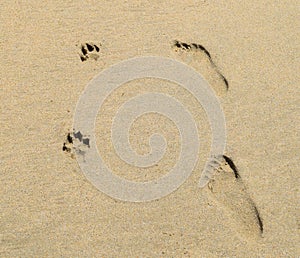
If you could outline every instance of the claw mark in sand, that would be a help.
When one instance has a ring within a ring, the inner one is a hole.
[[[226,86],[226,90],[230,89],[229,88],[229,84],[227,80],[223,74],[221,73],[216,65],[213,61],[211,56],[208,50],[203,46],[199,44],[193,43],[190,44],[181,42],[177,40],[175,40],[173,46],[179,49],[186,51],[195,50],[199,50],[203,52],[208,58],[211,64],[214,68],[220,77],[223,81]]]
[[[63,145],[62,150],[67,152],[71,152],[71,148],[67,147],[65,142],[64,144],[63,142]]]
[[[71,135],[70,134],[69,132],[67,135],[67,141],[63,143],[63,145],[62,150],[66,152],[70,153],[72,148],[71,149],[71,144],[73,144],[73,140]]]
[[[67,138],[68,143],[72,143],[71,144],[73,143],[73,139],[70,133],[68,133]]]

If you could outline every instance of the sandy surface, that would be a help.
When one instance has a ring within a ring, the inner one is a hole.
[[[40,1],[20,2],[2,1],[0,5],[1,49],[0,93],[1,125],[0,142],[1,188],[0,257],[299,257],[299,227],[299,126],[299,52],[299,1],[154,1],[150,4],[133,1],[114,3],[101,1],[75,2],[57,1],[46,4]],[[142,153],[147,152],[145,129],[156,125],[148,121],[155,121],[161,126],[154,129],[164,131],[171,149],[157,167],[147,170],[128,167],[119,160],[108,139],[110,115],[124,100],[148,90],[168,92],[190,107],[200,131],[201,149],[197,165],[190,178],[175,192],[159,200],[145,203],[119,202],[98,190],[85,178],[72,154],[61,150],[67,134],[72,131],[73,117],[77,101],[90,80],[101,71],[122,60],[142,55],[155,55],[173,58],[186,63],[201,73],[215,91],[222,105],[227,124],[227,145],[226,154],[232,158],[238,168],[242,183],[220,174],[209,188],[199,189],[197,184],[206,159],[209,153],[210,139],[209,126],[203,109],[178,85],[158,83],[154,80],[132,83],[113,93],[98,116],[96,126],[99,152],[118,175],[133,180],[150,180],[163,174],[177,161],[178,132],[172,123],[163,117],[140,119],[133,128],[132,143]],[[223,82],[202,51],[183,51],[172,46],[173,40],[204,45],[209,52],[215,64],[228,81],[230,90],[225,90]],[[91,42],[101,48],[82,63],[80,45]],[[259,232],[250,207],[252,202],[256,205],[263,223],[263,234]]]

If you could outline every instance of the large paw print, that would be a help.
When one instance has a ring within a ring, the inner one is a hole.
[[[94,59],[96,62],[99,57],[99,54],[96,54],[100,52],[100,47],[95,44],[91,43],[83,43],[85,44],[81,44],[80,51],[81,49],[80,58],[82,62],[86,61],[90,58]]]

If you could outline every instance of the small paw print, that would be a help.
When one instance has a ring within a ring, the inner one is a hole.
[[[90,138],[89,138],[84,135],[79,131],[75,132],[74,130],[73,133],[68,133],[66,139],[63,144],[62,150],[67,153],[71,156],[71,158],[75,159],[75,153],[82,158],[83,158],[83,161],[85,161],[85,154],[87,150],[87,148],[90,148]]]
[[[100,52],[100,47],[92,43],[83,43],[85,44],[81,44],[80,51],[81,49],[80,58],[82,62],[83,62],[89,59],[90,58],[94,59],[95,61],[99,58],[99,54],[96,54]]]

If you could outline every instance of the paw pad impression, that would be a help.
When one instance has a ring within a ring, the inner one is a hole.
[[[94,59],[96,61],[99,57],[100,47],[98,45],[91,43],[83,43],[85,44],[81,44],[80,50],[82,52],[79,54],[82,62],[86,61],[90,58]]]

